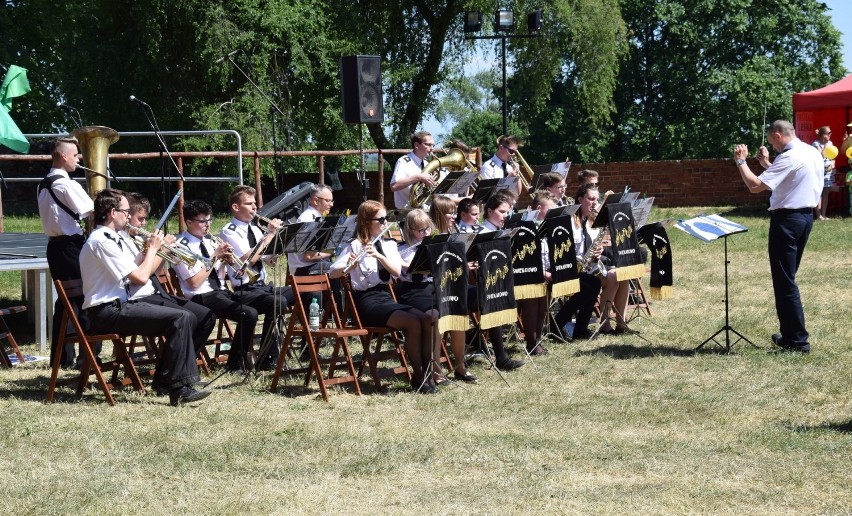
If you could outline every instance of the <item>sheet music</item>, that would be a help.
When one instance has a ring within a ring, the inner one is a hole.
[[[638,199],[633,202],[632,209],[633,217],[637,228],[644,226],[647,223],[655,197],[649,197],[644,199]]]
[[[715,214],[707,216],[700,215],[691,219],[679,221],[675,226],[679,229],[705,242],[709,242],[724,236],[748,231],[748,228]]]
[[[562,177],[562,178],[567,180],[567,176],[569,172],[570,168],[571,162],[561,162],[552,164],[550,172],[559,173]]]
[[[465,171],[461,178],[456,181],[447,191],[448,194],[456,194],[460,196],[466,196],[470,188],[473,184],[478,174],[478,171],[467,169]]]
[[[497,185],[494,189],[495,192],[500,190],[507,189],[513,191],[517,191],[517,185],[519,180],[519,176],[507,176],[500,179]]]

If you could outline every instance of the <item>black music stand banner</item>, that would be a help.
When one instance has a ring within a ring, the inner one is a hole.
[[[673,297],[673,263],[669,238],[663,223],[653,223],[641,227],[638,231],[638,240],[648,246],[651,256],[650,296],[653,300],[664,300]]]
[[[448,331],[466,331],[468,327],[467,286],[468,270],[464,243],[460,241],[446,241],[441,243],[426,246],[432,267],[433,279],[438,302],[437,303],[439,315],[438,324],[438,331],[440,335]]]
[[[645,267],[638,250],[639,246],[632,213],[631,202],[617,202],[615,203],[605,203],[597,217],[594,226],[599,226],[602,218],[609,229],[614,261],[616,278],[620,281],[639,278],[644,274]]]
[[[552,297],[569,296],[579,291],[580,287],[576,255],[576,249],[573,237],[573,230],[572,215],[565,215],[557,217],[546,218],[544,222],[545,234],[549,246],[552,276]]]
[[[545,297],[547,293],[547,285],[544,278],[541,247],[538,234],[538,229],[534,221],[519,221],[515,226],[518,230],[512,241],[512,264],[514,279],[514,295],[516,300],[531,299]]]
[[[480,329],[486,329],[514,323],[517,319],[516,304],[513,291],[514,278],[511,263],[511,244],[509,238],[504,237],[486,240],[474,245],[476,249],[477,260],[479,264],[477,273],[480,314]]]

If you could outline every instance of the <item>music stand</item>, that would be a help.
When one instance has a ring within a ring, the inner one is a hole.
[[[500,179],[481,179],[479,182],[473,196],[474,201],[479,204],[484,204],[492,195],[497,185],[500,181]]]
[[[728,257],[728,249],[727,240],[730,235],[747,232],[749,228],[714,214],[708,216],[700,215],[692,219],[679,221],[675,227],[705,242],[709,242],[723,237],[724,243],[725,325],[718,330],[695,348],[696,352],[711,341],[718,347],[724,347],[715,337],[724,332],[725,336],[724,353],[730,353],[734,345],[743,340],[757,348],[755,344],[731,326],[729,316],[729,302]],[[739,338],[731,343],[731,333],[735,334]]]
[[[558,329],[558,333],[554,333],[551,328],[551,324],[556,324],[554,315],[552,310],[555,304],[552,293],[552,281],[547,290],[547,314],[543,328],[541,339],[553,342],[557,341],[563,343],[569,342],[564,337]],[[573,228],[570,228],[572,221],[571,217],[579,210],[580,206],[575,204],[550,209],[546,215],[541,227],[545,234],[545,238],[550,225],[555,223],[555,219],[561,217],[570,217],[563,221],[568,225],[573,237]],[[576,264],[576,255],[566,256],[567,260]],[[553,257],[553,247],[548,239],[549,252]],[[551,257],[550,265],[553,270],[557,266]]]

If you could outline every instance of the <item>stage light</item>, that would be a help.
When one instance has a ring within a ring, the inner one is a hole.
[[[540,30],[542,25],[543,9],[538,9],[529,13],[527,19],[527,29],[529,34],[537,34]]]
[[[464,29],[465,34],[473,33],[477,33],[481,31],[482,23],[482,13],[479,11],[467,11],[465,14]]]
[[[512,32],[514,29],[514,15],[512,10],[499,10],[495,12],[495,22],[494,29],[498,32]]]

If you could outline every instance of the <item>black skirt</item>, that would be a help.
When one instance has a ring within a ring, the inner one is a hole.
[[[414,307],[395,302],[386,284],[381,284],[363,291],[354,290],[353,295],[361,323],[365,326],[386,326],[389,319],[393,313],[400,310],[405,311],[409,311],[414,309]]]
[[[434,297],[435,290],[432,282],[424,281],[419,282],[399,282],[393,287],[398,301],[403,304],[411,306],[425,313],[432,309],[437,310],[436,300]]]

